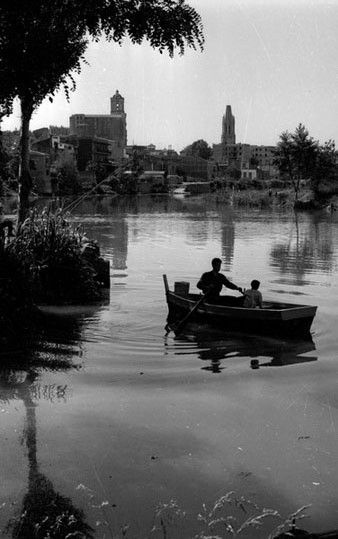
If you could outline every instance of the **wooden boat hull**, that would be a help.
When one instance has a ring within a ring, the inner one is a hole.
[[[245,333],[270,334],[300,337],[309,333],[317,308],[317,306],[301,305],[277,302],[263,302],[263,309],[251,309],[241,306],[242,299],[230,296],[220,296],[220,304],[209,304],[205,300],[192,315],[191,322],[210,325],[225,331],[239,331]],[[197,294],[180,295],[167,289],[166,296],[169,312],[167,320],[170,325],[178,322],[188,314],[201,296]]]

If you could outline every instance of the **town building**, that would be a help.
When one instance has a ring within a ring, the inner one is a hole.
[[[31,150],[29,156],[29,168],[30,174],[32,178],[33,186],[34,191],[39,195],[52,195],[52,185],[50,171],[50,159],[48,154],[42,152]]]
[[[126,120],[127,116],[125,110],[124,103],[124,99],[117,89],[115,93],[110,100],[110,114],[100,114],[96,115],[80,114],[75,114],[70,117],[70,134],[80,137],[94,137],[109,140],[110,148],[110,158],[115,161],[120,162],[125,158],[125,152],[127,144],[127,124]]]
[[[59,169],[64,165],[73,166],[79,173],[79,178],[83,189],[87,189],[91,187],[96,183],[94,170],[106,176],[111,171],[113,167],[111,159],[111,141],[106,139],[90,136],[66,135],[57,135],[53,134],[47,129],[41,129],[33,133],[30,155],[34,156],[34,161],[38,160],[35,155],[42,154],[48,157],[48,162],[51,169],[52,183],[50,179],[49,172],[46,174],[44,182],[46,185],[43,189],[43,179],[41,162],[37,165],[39,172],[39,187],[38,192],[45,195],[50,189],[50,181],[52,184],[52,193],[57,187],[53,186],[53,173]],[[33,169],[32,176],[36,176]],[[89,164],[92,170],[88,170]]]
[[[159,171],[163,171],[167,174],[176,174],[176,170],[179,159],[179,156],[176,151],[170,148],[166,149],[157,149],[155,145],[151,144],[149,145],[133,145],[127,146],[126,152],[129,159],[130,166],[134,170],[143,171],[148,170]]]
[[[111,141],[103,138],[88,136],[69,135],[61,138],[64,142],[73,147],[76,155],[76,159],[77,167],[79,172],[85,171],[89,163],[109,167],[111,151]]]
[[[131,167],[136,171],[164,171],[169,176],[177,176],[184,177],[185,180],[196,181],[208,181],[210,174],[209,175],[210,164],[208,161],[197,156],[187,155],[183,152],[179,154],[174,150],[169,147],[168,149],[157,149],[153,144],[147,146],[133,145],[127,147],[127,154],[129,158]]]
[[[231,110],[231,106],[227,104],[225,113],[222,119],[222,126],[221,143],[213,145],[213,176],[227,178],[230,169],[232,170],[237,169],[239,173],[237,178],[245,179],[255,179],[264,180],[275,179],[279,177],[278,169],[274,166],[275,146],[253,145],[241,143],[236,143],[235,122],[235,118]]]
[[[56,135],[52,134],[48,128],[45,128],[42,132],[42,129],[33,132],[33,137],[31,141],[31,146],[32,150],[42,152],[48,154],[52,164],[56,162],[65,162],[63,161],[72,162],[75,166],[76,162],[76,149],[73,143],[71,143],[67,140],[67,136]]]

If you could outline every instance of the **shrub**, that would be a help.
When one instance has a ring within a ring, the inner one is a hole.
[[[253,189],[243,191],[238,191],[234,193],[233,202],[238,206],[242,206],[261,207],[259,208],[266,207],[271,207],[273,203],[272,197],[270,196],[268,191],[264,191]]]
[[[31,210],[30,215],[22,225],[18,234],[8,247],[10,254],[21,266],[32,297],[35,303],[66,303],[85,302],[98,299],[99,295],[99,285],[96,278],[97,274],[94,267],[95,261],[100,258],[99,248],[92,241],[91,257],[84,252],[88,246],[89,242],[79,227],[74,229],[70,225],[62,211],[58,210],[55,214],[45,211],[39,213],[37,210]]]

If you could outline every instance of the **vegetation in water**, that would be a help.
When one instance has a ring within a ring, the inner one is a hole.
[[[35,303],[81,303],[100,299],[100,284],[97,278],[96,264],[101,260],[99,249],[96,243],[89,241],[80,227],[75,228],[70,225],[63,211],[59,210],[54,214],[47,211],[40,212],[31,209],[29,216],[22,225],[17,235],[6,247],[6,255],[19,267],[30,296]]]
[[[221,189],[210,195],[218,204],[231,204],[238,207],[246,207],[263,208],[280,209],[278,208],[291,209],[294,207],[294,198],[292,189],[278,189],[274,188],[260,189],[250,188],[248,189],[235,190],[233,189]]]

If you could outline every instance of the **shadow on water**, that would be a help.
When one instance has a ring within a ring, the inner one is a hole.
[[[71,499],[57,492],[51,480],[40,471],[37,450],[37,422],[36,413],[39,400],[44,399],[51,401],[66,400],[69,392],[67,385],[41,385],[38,380],[42,371],[65,371],[80,367],[72,360],[82,355],[78,349],[81,332],[81,320],[77,318],[46,317],[37,333],[28,340],[18,340],[16,349],[8,349],[6,354],[1,354],[0,385],[0,402],[5,403],[22,400],[25,411],[25,425],[22,436],[22,441],[25,446],[28,463],[28,474],[27,487],[19,510],[7,523],[4,532],[14,539],[45,538],[63,539],[67,537],[83,537],[90,539],[94,537],[93,530],[86,521],[84,512],[73,504]]]
[[[67,386],[46,386],[42,388],[35,383],[38,375],[33,369],[29,371],[1,370],[0,379],[1,394],[0,401],[21,400],[24,404],[26,415],[26,423],[22,438],[27,448],[28,468],[28,478],[27,491],[23,498],[22,504],[18,514],[9,520],[5,532],[10,532],[13,539],[26,539],[30,537],[63,539],[67,536],[76,536],[92,538],[92,528],[86,523],[83,511],[75,507],[70,498],[63,496],[56,491],[52,483],[39,469],[37,454],[37,427],[36,416],[37,400],[43,398],[51,400],[58,399],[65,399],[67,394]]]
[[[215,373],[220,373],[227,368],[229,361],[235,358],[251,358],[248,367],[252,369],[257,369],[261,367],[277,367],[288,366],[308,362],[317,361],[318,356],[304,356],[303,354],[316,350],[315,344],[312,339],[311,335],[301,340],[282,340],[282,339],[237,333],[228,333],[226,337],[215,330],[195,327],[191,334],[183,334],[175,338],[175,342],[179,345],[174,353],[179,355],[191,353],[191,350],[184,350],[180,345],[183,343],[194,343],[199,348],[198,357],[204,362],[209,363],[201,369]]]

